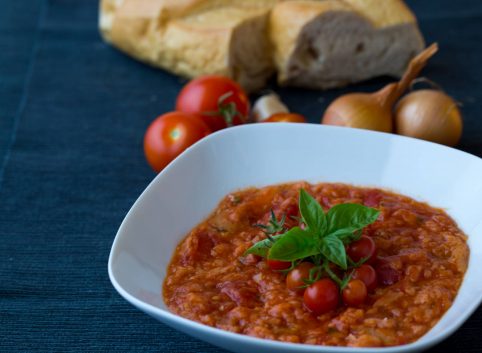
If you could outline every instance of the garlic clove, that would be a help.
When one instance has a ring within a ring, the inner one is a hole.
[[[274,93],[269,94],[259,97],[253,106],[252,115],[254,121],[259,122],[267,119],[273,115],[279,113],[289,113],[289,110],[285,104],[280,100],[279,96]]]

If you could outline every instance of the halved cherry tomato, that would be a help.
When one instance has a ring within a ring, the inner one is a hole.
[[[337,308],[339,301],[340,297],[339,290],[337,286],[332,280],[327,278],[323,278],[306,288],[303,297],[305,306],[311,311],[317,315],[319,315],[328,312]]]
[[[209,129],[203,121],[197,116],[193,114],[178,112],[172,112],[163,115],[155,119],[150,125],[146,131],[144,138],[144,150],[145,156],[150,166],[157,172],[161,171],[165,167],[175,158],[187,148],[210,133]]]
[[[299,114],[293,113],[278,113],[271,116],[267,119],[262,122],[281,122],[300,123],[306,123],[307,121],[305,117]]]
[[[285,270],[291,267],[291,262],[282,261],[269,259],[268,258],[267,263],[268,267],[270,267],[270,269],[277,271]]]
[[[305,290],[301,287],[305,285],[304,279],[305,280],[309,279],[310,275],[310,271],[314,266],[314,264],[309,262],[302,262],[289,272],[286,278],[286,285],[288,289],[298,291]]]
[[[377,274],[375,270],[372,266],[365,264],[364,264],[359,267],[355,269],[353,274],[352,279],[358,279],[364,282],[366,286],[368,291],[370,292],[375,290],[377,286]]]
[[[343,289],[342,294],[343,302],[348,306],[358,306],[362,305],[365,301],[367,297],[367,289],[363,281],[356,279],[354,279],[349,281],[345,288]]]
[[[370,263],[375,260],[376,251],[376,247],[375,243],[372,238],[364,235],[358,240],[349,244],[346,250],[348,256],[355,262],[357,262],[364,258],[368,258],[367,262]]]
[[[177,97],[176,110],[186,112],[200,114],[203,120],[213,132],[233,125],[238,125],[246,122],[248,117],[250,105],[248,97],[241,87],[234,81],[226,77],[213,75],[211,76],[204,76],[194,79],[184,86]]]

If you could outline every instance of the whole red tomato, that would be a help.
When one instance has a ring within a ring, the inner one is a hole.
[[[352,279],[358,279],[364,282],[366,286],[368,291],[370,292],[375,290],[377,286],[377,274],[375,270],[372,266],[366,264],[362,264],[360,267],[356,268],[353,274]]]
[[[353,279],[348,282],[347,286],[343,289],[342,294],[343,302],[348,306],[352,306],[354,307],[362,305],[365,301],[367,297],[367,289],[365,283],[361,280],[357,279]]]
[[[156,172],[160,171],[187,148],[210,133],[209,129],[203,121],[197,115],[181,112],[172,112],[163,115],[155,119],[150,125],[146,131],[144,138],[144,150],[145,156],[149,164]]]
[[[268,267],[272,270],[279,271],[289,269],[291,266],[291,262],[282,261],[269,259],[268,258],[267,263]]]
[[[328,312],[337,308],[339,301],[340,297],[339,290],[337,286],[332,280],[327,278],[323,278],[307,287],[304,293],[303,297],[305,306],[311,311],[318,315]]]
[[[262,122],[281,122],[300,123],[306,123],[307,121],[305,117],[299,114],[293,113],[278,113],[271,116],[267,119]]]
[[[219,76],[203,76],[189,82],[181,91],[177,97],[176,110],[184,112],[200,114],[203,120],[213,132],[227,127],[244,123],[247,121],[250,106],[248,97],[241,87],[235,82],[227,77]]]
[[[288,289],[295,291],[300,291],[304,290],[303,286],[305,286],[304,280],[308,280],[310,277],[310,272],[314,265],[313,263],[307,262],[302,262],[297,266],[289,272],[286,278],[286,285]]]
[[[346,249],[347,254],[354,262],[358,262],[364,258],[368,259],[366,263],[373,263],[376,258],[376,247],[375,243],[371,237],[363,235],[360,239],[354,242],[349,244]]]

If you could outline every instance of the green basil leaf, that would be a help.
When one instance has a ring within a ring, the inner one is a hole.
[[[300,213],[301,213],[303,220],[309,229],[319,234],[324,234],[327,228],[327,220],[324,212],[320,204],[309,194],[303,189],[300,190],[299,203]]]
[[[263,257],[267,257],[267,255],[269,250],[272,246],[274,244],[272,240],[268,238],[265,239],[256,243],[251,247],[245,251],[244,256],[251,254],[257,255]],[[272,239],[276,241],[286,234],[285,232],[284,234],[280,234],[275,236],[271,236]]]
[[[338,237],[332,234],[329,234],[321,239],[321,243],[320,250],[325,258],[339,266],[343,269],[347,270],[347,258],[344,244]]]
[[[272,259],[286,261],[293,261],[315,255],[319,253],[318,242],[316,238],[309,232],[303,230],[298,227],[294,227],[286,233],[273,244],[269,252],[268,258]]]
[[[327,214],[328,231],[327,234],[332,234],[336,236],[341,237],[347,234],[350,234],[365,227],[370,224],[376,221],[380,212],[376,209],[364,206],[360,204],[352,204],[349,203],[343,204],[336,205],[329,210]]]
[[[338,237],[344,244],[348,244],[352,242],[356,241],[360,239],[362,234],[362,230],[357,230],[353,232],[354,231],[347,230],[349,231],[337,232],[331,233],[334,235]]]

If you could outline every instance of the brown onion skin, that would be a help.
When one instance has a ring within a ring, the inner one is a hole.
[[[455,146],[461,138],[463,126],[462,117],[456,102],[450,97],[442,91],[429,89],[412,92],[401,99],[396,107],[395,116],[396,131],[398,134],[426,140],[450,146]]]
[[[341,96],[332,103],[327,109],[322,119],[322,124],[342,126],[356,128],[372,130],[384,132],[392,132],[392,118],[391,107],[383,103],[382,105],[375,94],[355,93]]]
[[[437,43],[433,43],[412,59],[409,64],[404,74],[399,82],[388,84],[380,90],[371,94],[363,93],[356,93],[344,95],[335,100],[327,109],[321,121],[322,124],[342,126],[386,132],[393,132],[393,107],[395,103],[406,90],[410,84],[418,75],[431,57],[438,51],[438,47]]]

